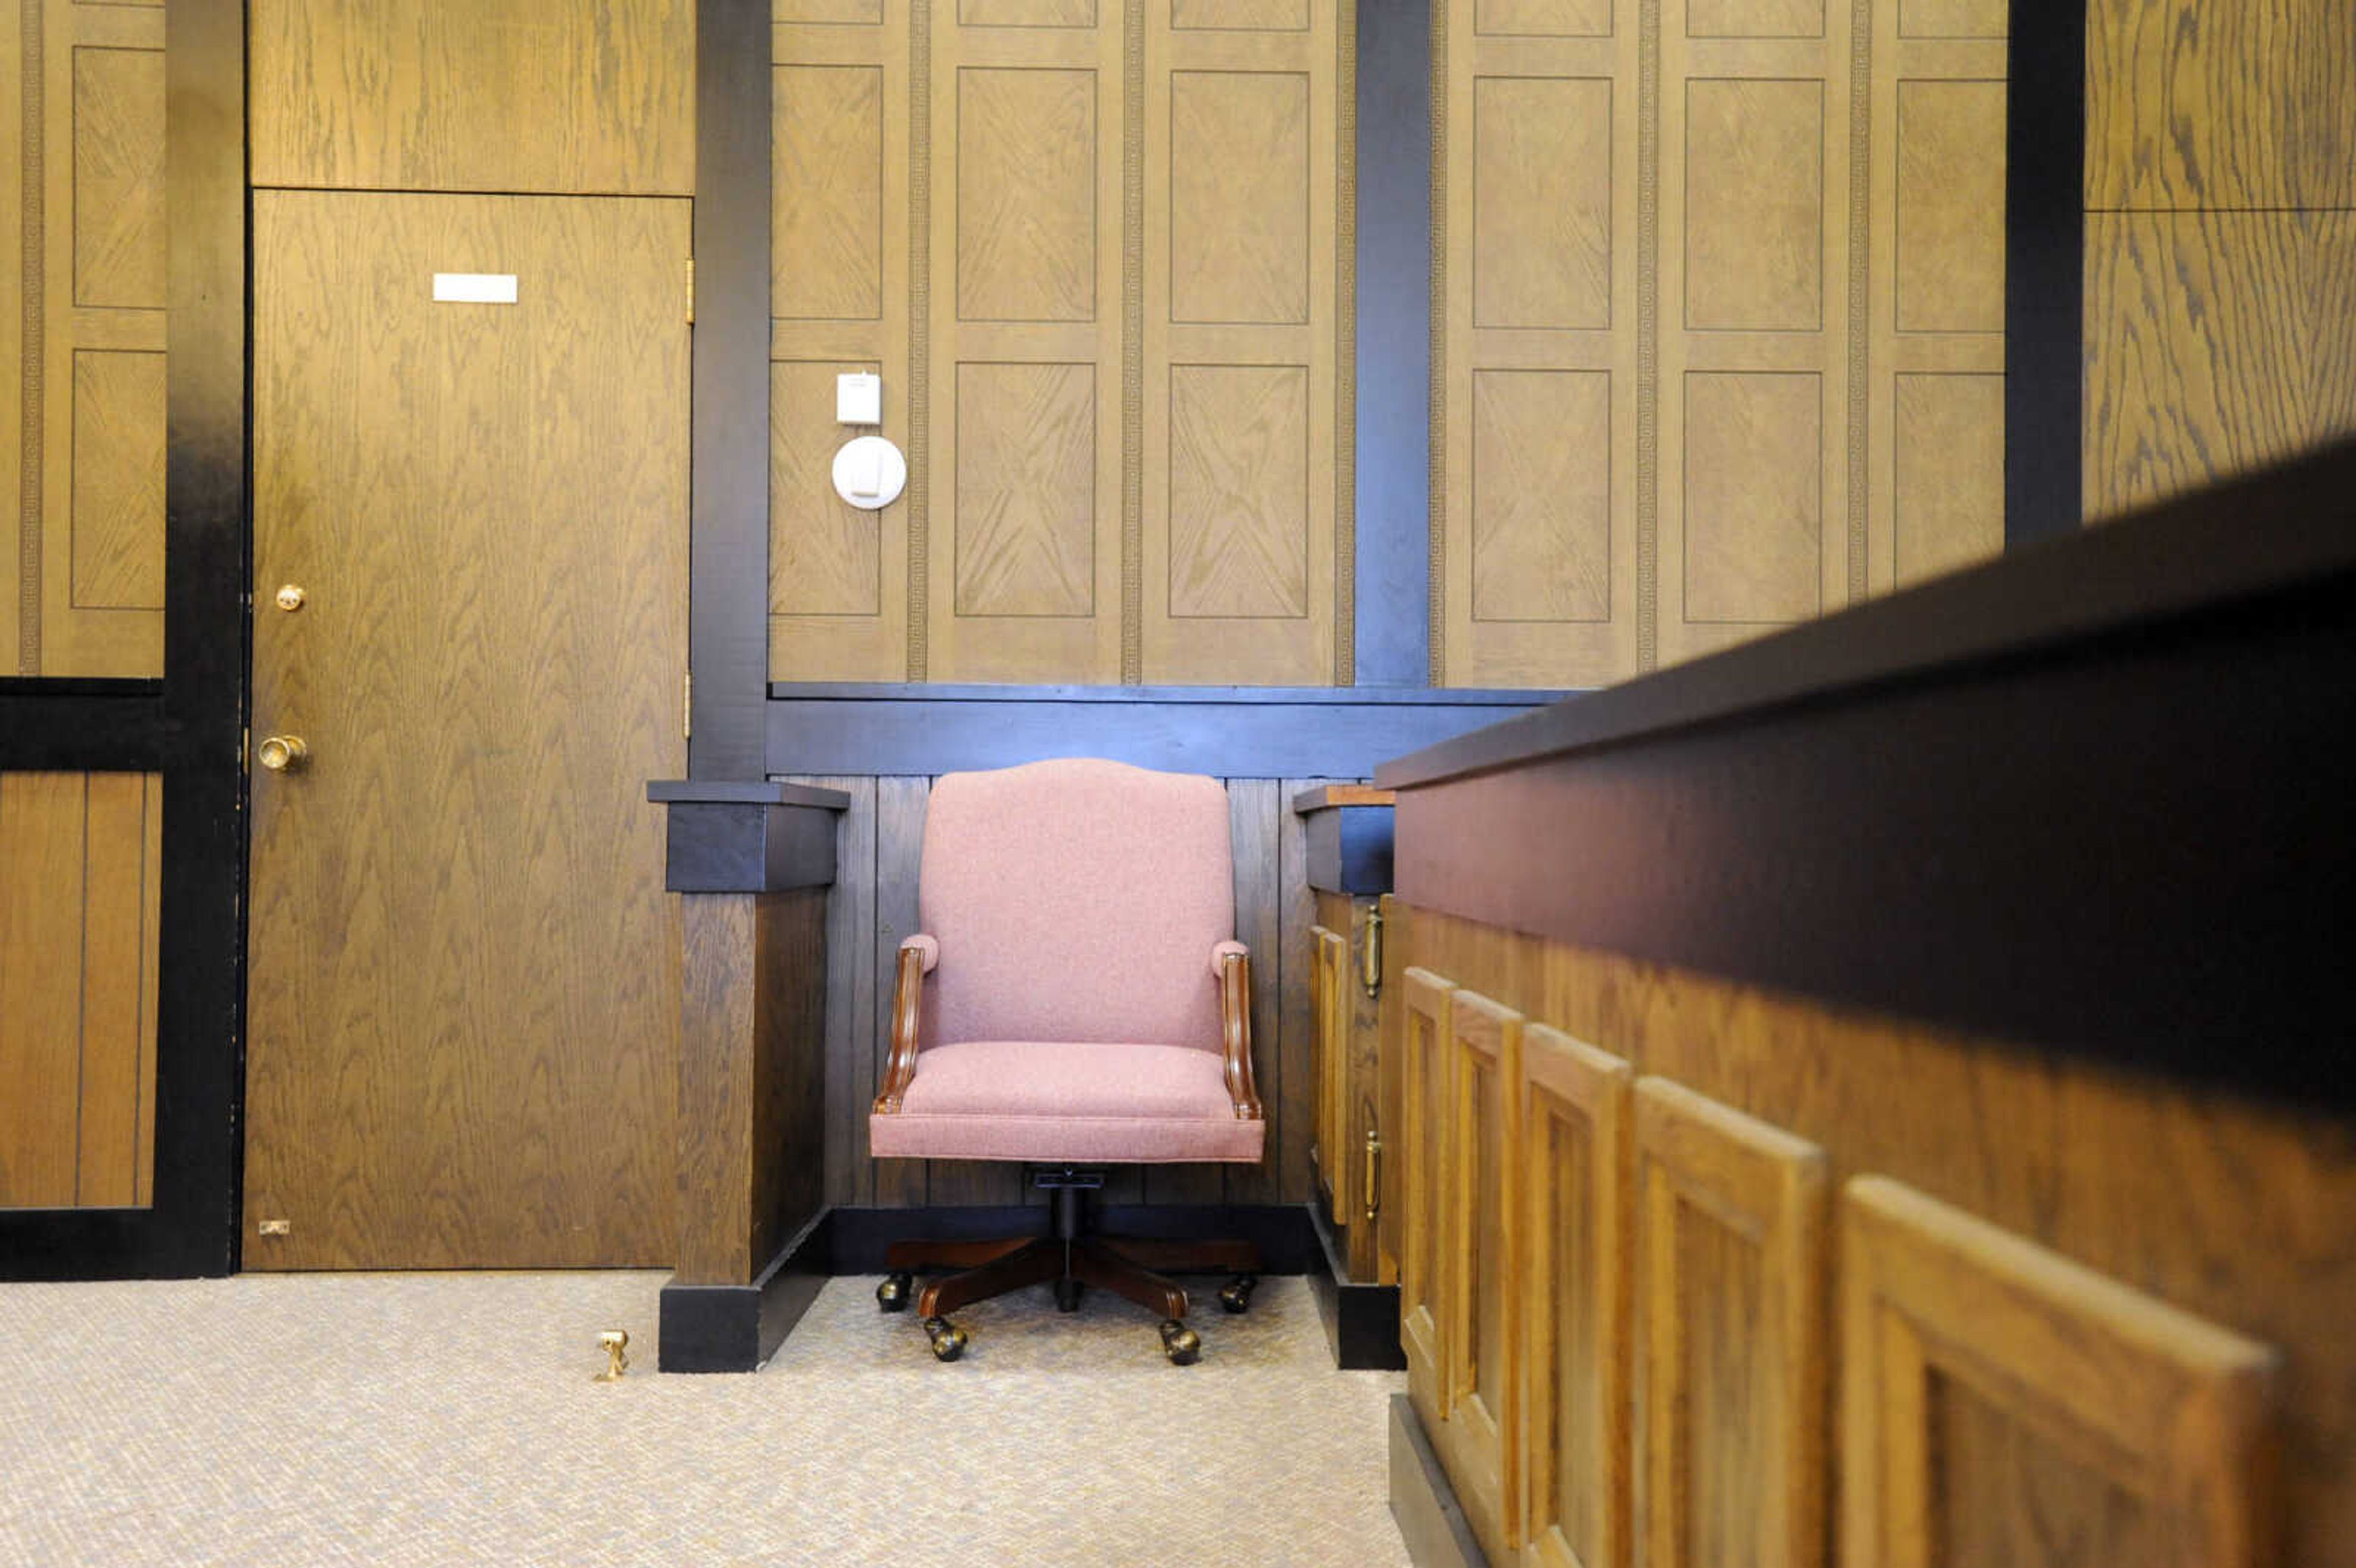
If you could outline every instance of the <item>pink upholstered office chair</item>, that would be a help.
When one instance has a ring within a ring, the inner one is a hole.
[[[1180,1365],[1196,1359],[1200,1339],[1185,1324],[1187,1294],[1160,1272],[1234,1272],[1221,1304],[1243,1311],[1260,1262],[1248,1243],[1141,1242],[1081,1234],[1082,1192],[1102,1184],[1101,1165],[1183,1161],[1259,1162],[1265,1127],[1251,1066],[1248,952],[1233,939],[1233,880],[1226,794],[1217,781],[1094,760],[1066,760],[940,777],[929,799],[920,877],[920,933],[900,944],[890,1062],[870,1121],[873,1157],[1017,1161],[1045,1168],[1034,1179],[1053,1192],[1053,1234],[991,1241],[894,1243],[878,1301],[887,1312],[906,1307],[914,1270],[940,1265],[962,1270],[925,1285],[919,1305],[937,1357],[956,1360],[966,1339],[946,1316],[964,1305],[1033,1284],[1052,1283],[1061,1309],[1076,1310],[1083,1285],[1099,1285],[1161,1314],[1164,1350]]]

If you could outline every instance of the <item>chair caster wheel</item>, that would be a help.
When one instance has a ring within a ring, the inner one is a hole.
[[[1058,1311],[1065,1313],[1072,1313],[1077,1311],[1084,1291],[1084,1283],[1076,1279],[1058,1279],[1055,1285],[1055,1296]]]
[[[1183,1366],[1193,1364],[1200,1358],[1201,1343],[1199,1336],[1181,1320],[1173,1318],[1165,1321],[1161,1328],[1161,1335],[1168,1360],[1174,1365]]]
[[[929,1339],[933,1354],[942,1362],[954,1361],[960,1357],[968,1343],[966,1333],[944,1317],[935,1317],[925,1320],[923,1327]]]
[[[1230,1315],[1239,1315],[1246,1311],[1258,1279],[1256,1275],[1244,1275],[1237,1276],[1221,1288],[1218,1296],[1221,1307]]]
[[[905,1310],[913,1294],[913,1276],[907,1273],[895,1273],[887,1276],[876,1288],[875,1296],[879,1309],[886,1313],[894,1313]]]

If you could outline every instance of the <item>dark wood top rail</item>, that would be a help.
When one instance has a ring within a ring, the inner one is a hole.
[[[2356,1108],[2356,1073],[2347,1061],[2349,947],[2356,919],[2356,442],[1723,654],[1472,732],[1382,766],[1376,784],[1397,789],[1397,891],[1406,901],[1569,943],[2317,1106]]]

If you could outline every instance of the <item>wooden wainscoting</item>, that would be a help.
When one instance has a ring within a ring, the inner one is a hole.
[[[1347,1149],[1343,1130],[1347,1125],[1345,1070],[1350,1041],[1348,1002],[1350,945],[1346,937],[1321,922],[1311,929],[1312,995],[1312,1069],[1315,1090],[1315,1128],[1312,1152],[1318,1198],[1332,1221],[1345,1227],[1350,1221]],[[1321,914],[1330,895],[1320,892],[1317,899]]]
[[[2199,1563],[2210,1568],[2254,1568],[2277,1561],[2271,1421],[2278,1359],[2264,1346],[2205,1322],[1894,1181],[1868,1176],[1851,1180],[1843,1198],[1843,1560],[1847,1568],[1972,1568],[2018,1563]]]
[[[875,1160],[869,1156],[868,1115],[889,1050],[889,1023],[899,941],[917,930],[917,891],[929,777],[795,776],[795,782],[842,790],[852,801],[843,816],[835,889],[829,912],[825,1155],[827,1203],[852,1207],[999,1206],[1044,1202],[1046,1195],[1025,1186],[1018,1163]],[[1333,780],[1227,779],[1237,934],[1252,954],[1255,1065],[1268,1124],[1265,1157],[1260,1167],[1158,1166],[1113,1169],[1101,1200],[1115,1204],[1305,1203],[1316,1192],[1309,1152],[1315,1135],[1313,967],[1309,933],[1318,915],[1307,878],[1305,829],[1289,805],[1295,795]]]
[[[1524,1013],[1525,1079],[1560,1072],[1558,1030],[1601,1047],[1561,1100],[1526,1090],[1518,1214],[1525,1412],[1519,1438],[1536,1560],[1615,1568],[1611,1458],[1573,1444],[1623,1445],[1646,1564],[1840,1561],[1849,1568],[2138,1562],[2356,1565],[2356,1348],[2345,1323],[2356,1281],[2356,1153],[2344,1121],[2233,1100],[1908,1022],[1863,1015],[1676,969],[1520,935],[1392,901],[1387,944],[1408,978],[1387,1017],[1385,1069],[1415,1101],[1418,1039],[1443,1039],[1458,981]],[[1624,1406],[1595,1410],[1611,1375],[1607,1313],[1563,1240],[1608,1248],[1604,1225],[1571,1221],[1606,1201],[1601,1108],[1629,1072],[1637,1192],[1624,1251],[1635,1362]],[[1408,1309],[1417,1300],[1416,1124],[1408,1123]],[[1427,1371],[1416,1407],[1443,1457],[1440,1402]],[[1824,1212],[1835,1183],[1849,1183],[1839,1236]],[[1538,1129],[1569,1117],[1587,1129],[1584,1145]],[[1548,1531],[1547,1508],[1584,1525]],[[1584,1309],[1596,1323],[1543,1332]],[[1843,1303],[1845,1336],[1826,1321],[1832,1301]]]
[[[1400,1334],[1414,1407],[1429,1431],[1437,1433],[1450,1414],[1447,1371],[1446,1250],[1442,1231],[1448,1205],[1446,1054],[1454,986],[1429,970],[1408,968],[1398,995],[1403,1021],[1400,1043],[1401,1109],[1394,1123],[1400,1136],[1399,1179],[1403,1199],[1400,1269]]]
[[[1634,1088],[1639,1231],[1633,1296],[1636,1335],[1634,1444],[1639,1524],[1647,1568],[1704,1568],[1740,1561],[1770,1568],[1815,1568],[1825,1561],[1826,1363],[1825,1156],[1819,1147],[1662,1079],[1642,1078]]]
[[[1519,1462],[1522,1378],[1518,1341],[1520,1314],[1527,1293],[1519,1267],[1519,1235],[1514,1214],[1519,1173],[1522,1015],[1474,992],[1454,992],[1442,1047],[1449,1102],[1440,1165],[1445,1206],[1439,1232],[1445,1317],[1441,1339],[1448,1421],[1433,1435],[1476,1534],[1494,1562],[1510,1563],[1520,1542]]]
[[[144,1207],[152,1200],[162,779],[155,773],[0,773],[0,1208]]]
[[[0,597],[0,674],[59,677],[154,677],[163,674],[166,283],[164,11],[160,8],[42,0],[0,24],[0,122],[24,131],[21,155],[12,150],[0,175],[0,243],[7,258],[0,296],[0,489],[18,503],[18,527],[0,535],[7,550],[9,587]]]
[[[1632,1223],[1632,1069],[1627,1062],[1540,1023],[1522,1031],[1520,1211],[1522,1309],[1524,1568],[1625,1568],[1631,1559],[1630,1324],[1628,1240]]]

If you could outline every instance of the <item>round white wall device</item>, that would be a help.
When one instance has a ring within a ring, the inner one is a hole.
[[[839,495],[852,507],[874,511],[889,505],[902,494],[906,481],[906,462],[899,448],[891,440],[876,435],[862,435],[849,441],[838,452],[832,463],[832,479]]]

